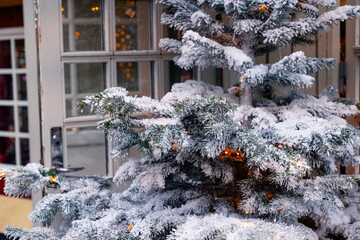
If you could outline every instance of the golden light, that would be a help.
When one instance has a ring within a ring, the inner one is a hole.
[[[278,212],[279,213],[285,209],[285,207],[283,207],[279,209]]]
[[[271,192],[266,192],[267,197],[270,199],[274,196],[273,195]]]
[[[79,31],[75,32],[75,39],[78,40],[79,38],[80,33],[78,32]]]
[[[62,13],[64,11],[64,7],[62,7],[61,9]]]
[[[92,7],[91,10],[94,11],[98,11],[99,9],[99,7],[95,6],[97,7]]]
[[[102,211],[105,211],[105,208],[102,208]]]
[[[230,160],[242,162],[245,158],[245,154],[242,153],[233,149],[227,148],[220,154],[220,158],[223,160],[225,160],[230,159]]]
[[[51,176],[50,179],[51,184],[52,183],[56,183],[57,181],[57,177],[55,177]]]
[[[5,174],[6,176],[5,171],[1,171],[0,174],[0,180],[4,178],[5,178]]]
[[[265,5],[262,5],[258,8],[262,11],[267,11],[267,9]]]
[[[249,214],[249,212],[245,210],[244,211],[245,214]]]
[[[133,224],[131,225],[129,225],[128,228],[130,230],[134,229],[133,228]]]
[[[246,77],[242,77],[240,80],[241,84],[243,82]]]

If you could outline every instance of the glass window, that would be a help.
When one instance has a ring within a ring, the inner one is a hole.
[[[66,130],[67,148],[67,163],[69,167],[84,167],[85,169],[79,172],[75,173],[71,173],[71,175],[107,175],[107,163],[106,153],[105,134],[97,129],[96,127],[82,127],[80,128],[69,128]]]
[[[99,51],[104,50],[104,35],[103,31],[104,27],[103,4],[103,0],[62,0],[62,8],[63,38],[64,52],[79,51]]]
[[[15,50],[16,64],[16,68],[26,68],[25,51],[24,39],[18,39],[20,40],[15,40]]]
[[[11,68],[11,53],[10,40],[6,40],[4,41],[0,41],[0,68]]]
[[[174,62],[169,60],[165,60],[164,63],[164,70],[165,68],[164,75],[164,92],[166,93],[170,91],[173,84],[177,83],[184,82],[191,79],[196,80],[197,76],[196,75],[196,70],[185,70],[177,66]]]
[[[21,161],[21,165],[25,165],[29,163],[30,156],[29,147],[29,139],[21,138],[20,141],[20,147],[21,155],[20,153]]]
[[[152,43],[151,31],[150,31],[152,22],[150,17],[151,5],[151,1],[141,1],[137,0],[131,1],[119,0],[115,0],[115,11],[116,31],[115,35],[116,39],[116,51],[137,50],[147,50],[151,49]]]
[[[27,132],[29,131],[28,124],[28,107],[20,107],[18,108],[19,114],[19,128],[20,132]]]
[[[77,103],[81,100],[87,95],[90,95],[104,90],[106,85],[105,74],[105,63],[65,63],[64,67],[65,71],[65,90],[66,100],[65,98],[67,117],[82,115],[90,115],[89,109],[85,109],[82,113],[78,111],[77,107]]]
[[[12,75],[8,75],[8,74],[6,75],[0,75],[0,100],[9,100],[13,99],[13,92],[12,79]]]
[[[0,131],[14,131],[14,108],[9,106],[0,106]]]
[[[13,164],[17,163],[16,162],[15,153],[15,138],[1,137],[0,138],[0,163]]]
[[[17,86],[18,96],[18,100],[27,100],[27,87],[26,74],[18,74],[17,77]]]
[[[130,94],[152,97],[152,78],[153,66],[152,62],[117,62],[117,82],[118,86],[126,88]]]

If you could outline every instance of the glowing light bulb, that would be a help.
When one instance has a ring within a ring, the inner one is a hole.
[[[55,177],[51,176],[50,179],[51,184],[52,183],[56,183],[57,181],[57,177]]]

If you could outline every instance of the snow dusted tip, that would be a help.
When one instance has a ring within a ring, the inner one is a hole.
[[[241,72],[243,70],[244,66],[247,68],[251,67],[253,64],[253,63],[252,59],[248,56],[241,50],[235,47],[224,47],[224,52],[225,58],[227,61],[229,69],[230,68],[237,72]]]
[[[213,215],[208,215],[203,218],[195,216],[189,217],[185,223],[181,225],[175,230],[172,233],[168,239],[175,240],[188,240],[213,239],[240,240],[238,239],[257,240],[281,239],[302,240],[306,239],[311,240],[317,240],[318,238],[315,233],[308,228],[302,225],[296,226],[290,226],[279,223],[272,223],[256,219],[241,219],[234,217],[228,217],[218,214],[211,214]]]
[[[161,103],[174,104],[175,104],[179,101],[195,96],[207,96],[211,95],[220,96],[226,96],[226,95],[221,87],[212,85],[201,81],[192,80],[188,80],[182,83],[177,83],[172,86],[171,92],[169,92],[161,99]]]

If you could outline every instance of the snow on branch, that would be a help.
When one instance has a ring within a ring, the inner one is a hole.
[[[26,197],[31,196],[32,193],[35,193],[41,190],[46,186],[52,187],[56,188],[58,184],[56,183],[55,174],[52,170],[44,168],[43,166],[39,164],[32,163],[25,166],[18,167],[14,167],[6,169],[2,172],[5,178],[5,183],[4,192],[9,196],[22,197]]]
[[[338,21],[344,21],[347,19],[357,17],[360,13],[360,6],[343,6],[334,10],[326,12],[322,14],[317,18],[310,18],[300,19],[296,21],[292,22],[285,22],[280,25],[280,27],[266,30],[262,33],[265,38],[263,42],[273,44],[279,46],[285,46],[291,44],[294,39],[297,38],[315,34],[317,31],[322,30],[328,31],[330,29],[330,25]]]
[[[179,57],[175,58],[175,62],[181,67],[185,69],[189,69],[196,66],[202,68],[209,66],[224,67],[233,69],[238,72],[242,71],[244,69],[248,68],[253,65],[251,58],[249,57],[239,49],[235,47],[224,47],[220,44],[209,39],[201,36],[197,33],[192,31],[188,31],[183,35],[182,46],[180,49],[181,53]]]
[[[274,82],[282,86],[290,86],[307,87],[311,86],[314,80],[313,77],[306,75],[312,73],[317,72],[325,68],[329,69],[330,66],[334,65],[334,59],[327,59],[309,58],[305,56],[303,52],[297,52],[285,57],[278,62],[274,64],[270,65],[257,65],[252,68],[246,70],[244,74],[244,78],[242,80],[242,84],[249,86],[257,86],[266,83],[272,83]]]

